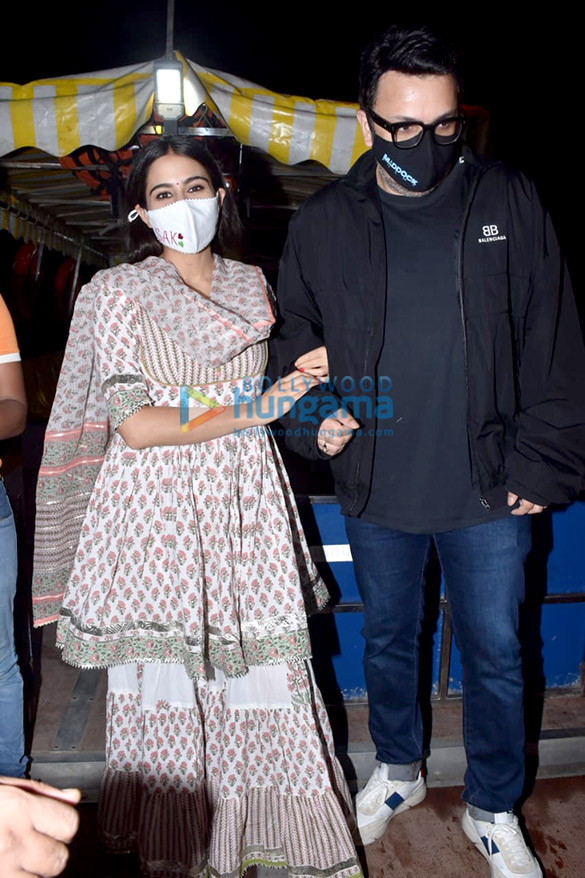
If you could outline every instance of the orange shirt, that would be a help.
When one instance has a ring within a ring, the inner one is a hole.
[[[17,362],[21,359],[13,324],[9,311],[1,295],[0,296],[0,364],[11,362]]]

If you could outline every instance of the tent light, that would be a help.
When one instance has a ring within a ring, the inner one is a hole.
[[[157,114],[164,120],[177,120],[184,114],[183,91],[183,68],[181,63],[169,60],[155,63],[155,102]]]

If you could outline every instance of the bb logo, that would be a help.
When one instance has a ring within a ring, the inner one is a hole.
[[[486,225],[482,227],[483,236],[487,237],[498,236],[498,227],[495,225]]]

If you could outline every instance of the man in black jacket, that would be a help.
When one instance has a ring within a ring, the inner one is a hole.
[[[370,707],[370,729],[380,763],[356,801],[358,825],[364,845],[380,838],[394,815],[424,800],[422,724],[418,699],[418,644],[423,604],[423,575],[432,539],[439,555],[463,667],[466,771],[463,830],[489,862],[492,878],[539,878],[541,869],[524,841],[513,811],[524,785],[523,688],[517,618],[524,588],[524,562],[530,546],[530,515],[573,498],[583,484],[585,362],[578,321],[566,272],[552,227],[530,180],[496,162],[481,161],[463,146],[456,53],[429,30],[392,27],[362,55],[359,121],[369,150],[344,178],[313,196],[293,218],[281,267],[278,294],[283,326],[274,346],[280,369],[286,369],[300,354],[325,343],[329,360],[330,385],[312,390],[288,424],[290,445],[306,457],[329,456],[364,605],[365,671]]]

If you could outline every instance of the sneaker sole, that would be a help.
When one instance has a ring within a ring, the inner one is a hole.
[[[363,846],[369,845],[380,839],[384,834],[390,821],[398,814],[403,812],[415,806],[423,801],[427,794],[427,790],[426,783],[423,783],[420,789],[415,791],[387,817],[372,822],[362,828],[358,827],[358,833]]]
[[[471,820],[467,811],[465,811],[462,820],[462,826],[464,833],[486,860],[490,868],[490,878],[506,878],[499,868],[491,861],[488,853]],[[542,878],[542,872],[538,865],[540,878]]]

